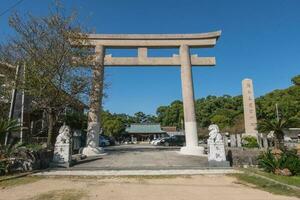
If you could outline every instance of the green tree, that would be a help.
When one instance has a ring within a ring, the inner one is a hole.
[[[276,104],[278,105],[279,113],[286,118],[289,118],[297,116],[299,117],[300,109],[300,91],[298,87],[296,86],[292,86],[288,88],[281,90],[275,90],[267,94],[256,99],[257,113],[258,120],[259,119],[266,119],[270,120],[276,118]]]
[[[300,86],[300,75],[298,75],[292,78],[292,80],[293,84],[297,86]]]
[[[180,128],[182,127],[183,115],[183,105],[181,101],[175,100],[177,101],[173,101],[169,106],[161,106],[157,109],[156,114],[157,112],[157,122],[164,126],[177,126],[175,127]]]
[[[106,120],[104,124],[102,124],[104,134],[111,136],[115,136],[113,137],[119,136],[123,131],[124,133],[125,128],[125,124],[120,120],[116,118],[114,119],[112,119]]]
[[[23,18],[16,14],[10,17],[9,24],[16,33],[14,38],[0,47],[0,56],[1,60],[15,65],[19,64],[26,65],[26,72],[25,83],[20,85],[20,88],[24,89],[26,94],[30,95],[35,103],[32,106],[36,109],[41,109],[46,111],[48,119],[48,138],[47,142],[50,147],[53,137],[54,129],[58,117],[64,110],[68,106],[73,104],[73,99],[83,93],[87,93],[90,83],[85,70],[78,69],[78,65],[84,64],[88,62],[87,58],[88,50],[75,48],[73,47],[82,43],[85,37],[79,24],[76,23],[76,16],[72,14],[67,16],[62,7],[56,6],[51,11],[49,15],[44,17],[36,17],[29,14]],[[73,62],[76,56],[77,62]]]
[[[133,117],[135,123],[152,123],[156,122],[156,117],[152,115],[147,115],[144,113],[140,111],[140,112],[135,113]]]

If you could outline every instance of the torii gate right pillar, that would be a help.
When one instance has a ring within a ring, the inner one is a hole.
[[[186,146],[181,148],[180,153],[190,155],[204,155],[204,148],[199,146],[198,146],[197,123],[196,123],[194,95],[193,83],[192,74],[192,69],[190,53],[188,45],[181,45],[180,48],[181,75],[182,87],[183,106],[184,110],[184,122],[185,132]]]

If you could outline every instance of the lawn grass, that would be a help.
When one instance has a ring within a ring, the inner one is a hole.
[[[259,189],[275,194],[287,196],[294,196],[300,198],[300,190],[293,189],[284,185],[271,181],[255,175],[255,174],[246,173],[242,173],[240,174],[234,174],[230,175],[236,177],[238,181],[237,183],[244,184],[251,187]]]
[[[282,183],[294,186],[300,187],[300,176],[282,176],[276,175],[272,173],[268,173],[260,170],[259,169],[251,168],[250,168],[242,170],[246,173],[253,173],[270,178],[271,179],[278,181]]]
[[[38,181],[42,179],[41,177],[29,176],[24,176],[26,177],[12,178],[14,179],[5,180],[0,182],[0,188],[14,187],[15,186],[31,183]]]
[[[58,190],[52,191],[35,196],[29,199],[30,200],[74,200],[74,199],[78,200],[82,199],[82,198],[87,196],[86,192],[85,192],[82,190],[68,189],[70,190]]]

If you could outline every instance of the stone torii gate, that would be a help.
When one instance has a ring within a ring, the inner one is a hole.
[[[90,98],[90,106],[88,116],[87,145],[83,150],[83,154],[90,156],[100,154],[104,151],[99,146],[100,121],[99,116],[102,105],[102,100],[104,67],[123,66],[181,66],[181,72],[182,92],[184,112],[184,121],[186,142],[186,146],[181,148],[180,153],[191,155],[203,155],[204,149],[198,145],[197,128],[195,112],[192,73],[192,66],[214,66],[216,62],[214,57],[199,57],[196,55],[190,55],[190,48],[205,48],[214,47],[222,31],[197,34],[88,34],[86,45],[95,48],[95,56],[93,62],[93,83]],[[110,55],[105,55],[105,48],[138,48],[138,57],[113,57]],[[147,52],[148,48],[179,48],[179,55],[173,55],[173,57],[148,57]]]

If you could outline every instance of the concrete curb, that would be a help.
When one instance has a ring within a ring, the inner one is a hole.
[[[180,170],[92,170],[88,171],[82,170],[63,170],[65,171],[55,170],[45,171],[33,174],[36,176],[131,176],[152,175],[150,176],[157,175],[223,175],[227,174],[244,173],[240,171],[233,169],[185,169],[187,170],[182,169]]]

